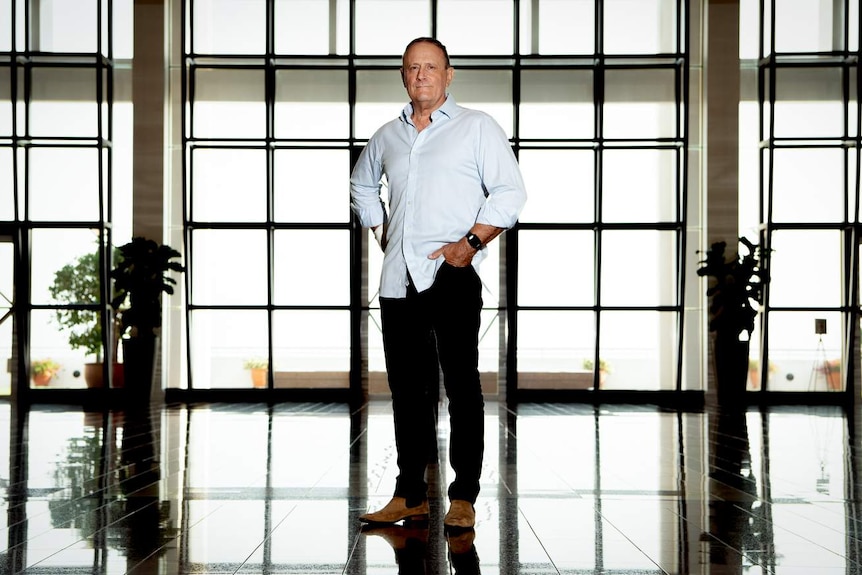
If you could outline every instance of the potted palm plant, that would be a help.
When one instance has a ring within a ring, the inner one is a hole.
[[[126,386],[133,393],[148,397],[151,389],[156,355],[156,347],[162,324],[162,293],[173,294],[176,281],[170,276],[170,272],[182,273],[185,268],[174,259],[182,256],[177,250],[144,237],[135,237],[128,243],[119,247],[120,260],[109,274],[114,281],[114,298],[111,303],[113,308],[118,310],[121,328]]]
[[[723,241],[713,243],[699,263],[698,275],[710,279],[706,294],[709,298],[709,329],[714,335],[715,372],[719,394],[728,397],[740,395],[745,389],[748,373],[748,363],[751,335],[755,327],[755,318],[763,301],[765,289],[769,280],[767,271],[762,265],[762,249],[746,238],[741,236],[738,243],[743,249],[727,254],[727,243]]]

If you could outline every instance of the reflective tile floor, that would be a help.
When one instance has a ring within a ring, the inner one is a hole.
[[[646,406],[593,406],[574,404],[487,405],[485,465],[475,531],[448,536],[441,527],[447,503],[442,496],[452,472],[445,462],[447,423],[441,416],[438,433],[441,464],[429,468],[432,507],[429,523],[362,531],[356,516],[389,500],[396,472],[389,402],[375,401],[354,409],[342,404],[211,405],[169,406],[150,412],[86,412],[70,407],[35,407],[26,412],[0,401],[0,438],[0,491],[2,495],[0,574],[189,574],[193,573],[506,574],[709,574],[774,573],[858,574],[860,570],[859,437],[853,421],[839,408],[756,408],[735,412],[678,412]]]

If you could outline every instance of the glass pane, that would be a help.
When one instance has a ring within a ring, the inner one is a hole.
[[[15,220],[14,207],[13,174],[12,149],[7,147],[0,147],[0,220],[4,220],[11,221]]]
[[[98,150],[94,148],[31,148],[29,155],[29,216],[34,221],[95,221],[99,219],[99,179]]]
[[[810,148],[805,149],[774,149],[773,200],[773,222],[841,222],[844,218],[844,161],[845,152],[840,149]],[[810,194],[816,190],[817,202],[809,201]]]
[[[513,20],[514,2],[510,0],[438,0],[438,38],[445,38],[445,43],[450,55],[459,54],[481,55],[496,54],[512,54],[514,50],[513,35]],[[476,34],[475,22],[482,22],[482,34]]]
[[[608,222],[646,222],[675,221],[677,217],[677,198],[679,177],[676,150],[637,150],[609,149],[604,151],[602,185],[603,196],[602,203],[602,220]]]
[[[191,0],[192,27],[193,33],[193,51],[199,54],[263,54],[266,50],[266,0]]]
[[[770,306],[824,306],[837,307],[841,305],[842,247],[840,231],[830,230],[807,230],[803,231],[779,230],[772,233],[770,300]]]
[[[348,204],[345,200],[350,171],[350,159],[348,150],[306,149],[304,150],[276,150],[274,162],[274,185],[275,189],[274,208],[276,221],[293,222],[348,223],[350,216]]]
[[[776,137],[808,138],[813,137],[840,137],[844,132],[844,112],[841,73],[839,68],[807,68],[783,68],[776,71],[774,130]]]
[[[273,312],[273,352],[274,378],[276,387],[349,387],[348,373],[350,369],[350,312],[345,310],[292,310]],[[306,375],[304,377],[292,376],[287,373],[317,372],[318,376]]]
[[[330,14],[331,2],[322,2],[318,0],[275,0],[274,15],[275,31],[274,38],[276,54],[308,54],[325,55],[330,54],[330,37],[333,33],[330,27]]]
[[[547,373],[586,373],[585,361],[594,357],[595,343],[595,314],[591,311],[519,311],[518,316],[518,352],[519,388],[548,387],[548,382],[536,374]],[[578,386],[577,377],[565,381],[565,386]],[[588,378],[588,384],[583,387],[592,387],[592,378]]]
[[[274,236],[274,302],[278,305],[348,305],[350,298],[349,290],[350,258],[350,239],[348,230],[278,230]]]
[[[676,386],[678,314],[673,312],[633,311],[604,311],[601,316],[600,358],[607,366],[610,373],[603,387],[609,389],[646,390],[673,390]]]
[[[193,148],[190,152],[190,163],[192,170],[191,189],[191,220],[207,222],[228,221],[239,222],[266,221],[267,212],[266,193],[266,151],[261,149],[213,148]]]
[[[75,311],[33,310],[31,314],[32,326],[31,338],[33,343],[30,350],[31,370],[38,365],[48,367],[49,377],[43,379],[31,378],[31,385],[44,385],[54,388],[104,387],[103,360],[106,355],[102,350],[101,339],[102,335],[100,313],[93,311]],[[64,323],[60,324],[61,317]]]
[[[590,150],[536,150],[522,149],[519,154],[519,164],[530,199],[526,204],[519,218],[520,222],[590,222],[594,220],[594,152]]]
[[[594,234],[591,230],[583,231],[547,231],[521,230],[518,237],[519,263],[518,283],[519,305],[532,306],[591,306],[595,304],[594,291]],[[564,261],[566,265],[555,265],[554,262]]]
[[[775,4],[775,48],[777,52],[813,52],[839,50],[843,49],[843,27],[835,24],[844,18],[832,13],[836,10],[843,12],[843,2],[835,2],[831,0],[784,0]],[[851,23],[850,28],[856,27]]]
[[[132,235],[133,203],[132,191],[133,181],[134,146],[133,141],[134,125],[133,108],[131,102],[115,102],[113,108],[113,139],[111,151],[112,183],[112,240],[115,245],[122,245],[131,240]],[[178,147],[175,153],[179,154]]]
[[[295,70],[283,70],[276,73],[275,134],[277,138],[305,138],[309,139],[332,138],[346,138],[349,134],[348,77],[347,71]]]
[[[366,71],[358,70],[356,74],[357,88],[355,122],[356,137],[365,139],[370,137],[382,124],[397,118],[409,99],[402,84],[400,76],[397,70],[374,71]]]
[[[134,11],[133,0],[112,0],[113,4],[113,33],[112,37],[113,45],[113,54],[115,59],[131,59],[134,54]],[[102,42],[107,42],[106,34]]]
[[[605,74],[604,136],[608,138],[654,138],[677,137],[678,111],[675,102],[675,79],[673,70],[659,69],[657,70],[608,70]]]
[[[604,0],[604,52],[611,54],[644,54],[667,53],[676,51],[678,26],[676,9],[678,0]]]
[[[538,53],[545,55],[592,54],[595,49],[595,0],[536,0],[538,16],[535,16],[529,4],[522,2],[521,33],[521,53],[535,53],[530,44],[538,44]],[[537,29],[537,39],[532,36],[534,29]],[[532,21],[538,17],[538,26]]]
[[[508,137],[512,138],[513,132],[512,77],[511,71],[484,71],[457,69],[450,90],[457,103],[463,106],[480,110],[491,115],[502,126]]]
[[[5,396],[11,394],[11,383],[17,367],[13,364],[17,357],[13,355],[13,338],[15,319],[10,313],[14,298],[14,246],[8,237],[0,240],[0,396]],[[2,425],[3,417],[2,404],[0,404],[0,425]],[[3,442],[0,442],[0,455],[3,449]]]
[[[193,136],[199,138],[264,138],[266,134],[266,108],[264,102],[264,72],[260,70],[195,69],[191,72],[195,83],[193,110]]]
[[[30,107],[29,126],[31,134],[35,136],[68,137],[97,137],[96,75],[94,71],[86,68],[38,68],[32,69],[32,101]]]
[[[265,230],[194,230],[192,234],[191,242],[192,250],[192,263],[189,274],[192,287],[192,303],[198,305],[263,305],[267,303],[267,238]]]
[[[759,52],[758,48],[759,40],[760,19],[759,12],[759,0],[740,0],[739,5],[739,53],[740,59],[755,59],[759,57]]]
[[[119,342],[113,342],[112,349],[105,351],[102,342],[103,334],[100,314],[97,310],[100,302],[100,287],[97,246],[94,232],[87,230],[50,229],[33,231],[31,280],[34,303],[62,306],[54,310],[36,310],[32,311],[31,360],[51,360],[59,365],[59,370],[49,383],[52,387],[104,386],[102,362],[104,358],[113,356]],[[75,310],[68,307],[80,304],[95,306],[94,310]]]
[[[57,279],[57,273],[67,265],[74,269],[73,276],[82,295],[64,303],[97,303],[98,283],[96,254],[98,249],[97,234],[94,230],[66,229],[36,229],[32,231],[31,248],[31,302],[37,305],[59,304],[51,295],[50,288]]]
[[[524,70],[521,75],[520,133],[522,137],[536,139],[547,138],[592,139],[594,135],[593,71],[555,70]]]
[[[0,70],[0,138],[6,138],[12,136],[12,116],[11,93],[11,72],[9,68],[3,67]]]
[[[191,330],[191,368],[192,384],[194,388],[237,388],[252,387],[253,383],[251,369],[256,361],[261,360],[265,361],[268,355],[267,316],[266,311],[256,310],[193,310],[191,314],[190,322]]]
[[[10,52],[12,48],[11,35],[12,28],[11,17],[11,10],[12,0],[0,0],[0,52]],[[6,94],[9,92],[4,92],[2,93]]]
[[[490,246],[486,248],[486,256],[479,266],[479,273],[482,284],[483,309],[495,309],[499,306],[500,284],[500,250],[502,243],[501,241],[494,241]]]
[[[431,35],[431,9],[429,0],[356,0],[355,5],[356,22],[355,49],[357,54],[388,55],[402,56],[407,43],[414,38]]]
[[[479,367],[481,383],[485,393],[492,394],[498,393],[499,389],[498,375],[500,360],[501,321],[504,321],[504,315],[494,309],[486,309],[481,312],[479,350]]]
[[[768,376],[768,390],[773,391],[834,391],[843,389],[843,375],[841,371],[841,336],[843,329],[840,313],[817,311],[783,312],[771,311],[768,316],[770,369]],[[817,320],[825,320],[825,333],[817,334]]]
[[[601,273],[601,304],[608,306],[644,306],[677,305],[677,250],[676,233],[668,231],[640,230],[603,231],[601,249],[602,266]]]
[[[368,356],[369,390],[369,394],[389,394],[389,389],[386,377],[385,357],[383,352],[382,331],[382,325],[379,309],[372,309],[364,313],[363,321],[367,323],[367,340],[366,347]]]
[[[30,18],[37,18],[38,30],[36,35],[31,36],[32,49],[45,52],[88,52],[92,53],[97,51],[97,4],[92,0],[38,0],[38,10],[30,12]]]

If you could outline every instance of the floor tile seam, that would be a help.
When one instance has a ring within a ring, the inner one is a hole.
[[[236,575],[244,566],[248,564],[253,555],[266,544],[267,541],[272,541],[272,537],[276,530],[282,525],[298,506],[298,504],[294,504],[287,513],[272,526],[268,532],[266,532],[260,542],[252,548],[248,555],[244,558],[233,572],[233,575]]]
[[[598,510],[595,511],[598,518],[609,526],[627,541],[648,561],[655,565],[660,571],[666,575],[671,575],[671,573],[665,569],[624,531],[613,521],[605,514]]]
[[[81,537],[65,546],[50,553],[36,562],[26,566],[25,572],[30,569],[36,567],[41,563],[70,549],[81,543],[91,542],[95,535],[99,532],[115,526],[123,520],[127,515],[123,515],[115,520],[108,522],[88,535]],[[6,549],[14,549],[23,546],[30,550],[30,543],[34,540],[58,529],[52,528],[42,532],[34,537],[29,537],[20,544]],[[107,503],[94,511],[106,511]]]
[[[553,568],[558,575],[562,575],[562,573],[555,563],[544,543],[542,539],[536,531],[534,527],[524,511],[519,504],[518,508],[518,512],[521,516],[538,544],[541,548]],[[519,543],[520,541],[520,535],[519,537]]]
[[[755,514],[749,509],[737,506],[734,506],[746,515],[756,521],[763,521],[770,526],[772,532],[781,531],[805,542],[843,559],[849,560],[846,554],[837,552],[833,549],[826,546],[814,540],[807,536],[801,534],[796,531],[776,522],[771,514],[769,515],[770,519],[766,520],[762,517]]]

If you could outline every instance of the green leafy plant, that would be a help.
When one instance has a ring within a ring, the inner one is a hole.
[[[254,369],[268,369],[268,361],[263,358],[251,358],[244,361],[244,368],[249,370]]]
[[[162,325],[162,308],[161,297],[162,293],[173,294],[176,281],[167,274],[171,272],[183,272],[185,268],[178,262],[173,260],[182,256],[178,251],[170,247],[142,237],[135,237],[128,243],[118,248],[120,255],[119,263],[109,273],[114,280],[115,295],[111,303],[114,309],[120,310],[121,331],[135,337],[143,336],[147,337],[154,336]]]
[[[39,376],[44,375],[48,377],[52,377],[61,369],[61,365],[50,359],[40,359],[31,361],[31,370],[34,375]]]
[[[99,254],[97,250],[83,255],[55,272],[54,280],[49,289],[50,296],[58,303],[69,307],[57,309],[55,313],[55,319],[59,326],[68,333],[69,346],[73,349],[83,349],[88,355],[95,356],[98,362],[102,362],[102,327],[98,312],[88,309],[82,309],[81,305],[100,305],[100,293]],[[111,354],[116,358],[116,344]],[[114,254],[115,260],[120,256],[115,250]]]
[[[607,360],[600,358],[599,363],[599,370],[608,374],[612,373],[612,369],[611,365]],[[594,361],[591,359],[584,359],[582,363],[583,369],[590,371],[594,371]]]
[[[768,275],[761,265],[762,250],[745,237],[739,237],[739,243],[745,250],[732,254],[727,254],[727,243],[723,241],[713,243],[705,253],[697,272],[700,277],[709,277],[710,283],[706,295],[711,298],[709,306],[709,330],[726,337],[739,339],[744,331],[750,337],[755,327],[755,320],[759,307],[763,302],[765,288],[768,282]]]

